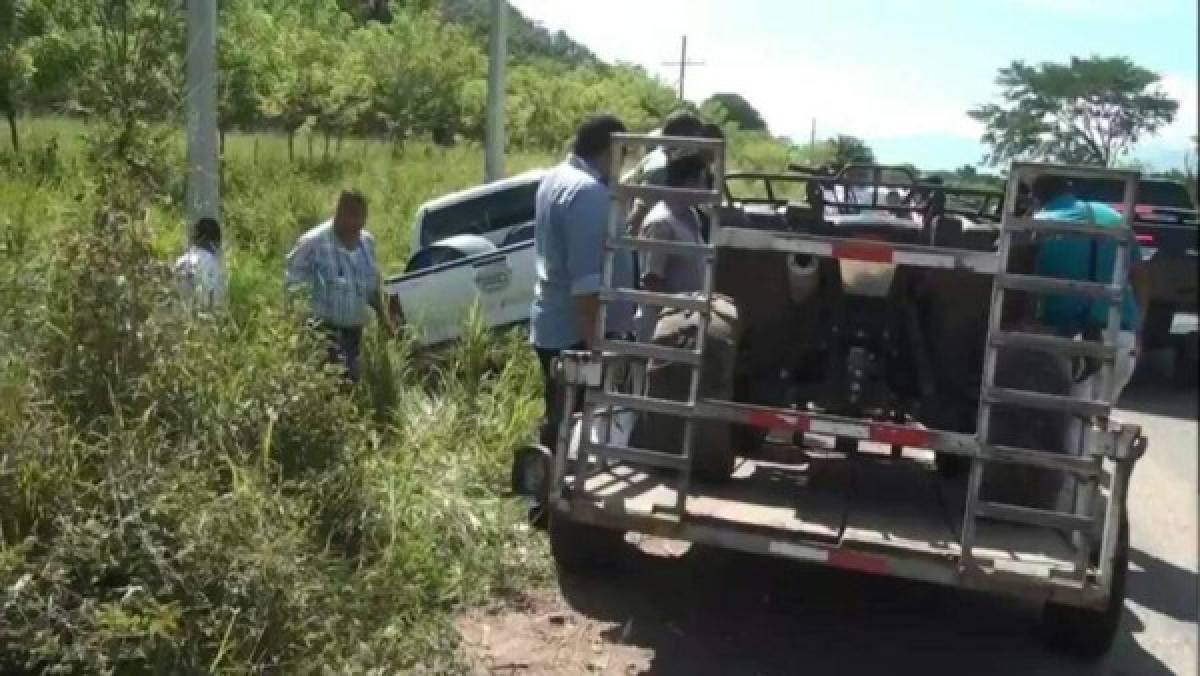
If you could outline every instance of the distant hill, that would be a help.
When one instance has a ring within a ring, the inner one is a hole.
[[[584,66],[604,68],[605,64],[588,48],[570,37],[563,31],[550,31],[537,22],[531,20],[510,4],[507,26],[508,30],[508,47],[511,54],[518,57],[542,57],[561,62],[571,66]],[[462,25],[485,40],[490,27],[491,13],[490,0],[437,0],[434,4],[446,20]]]

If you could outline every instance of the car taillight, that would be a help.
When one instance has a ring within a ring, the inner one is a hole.
[[[1155,240],[1152,234],[1136,234],[1136,240],[1139,245],[1153,245]]]

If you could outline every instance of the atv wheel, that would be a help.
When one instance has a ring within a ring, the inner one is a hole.
[[[715,295],[706,340],[701,396],[728,400],[734,397],[734,374],[739,344],[740,331],[736,309],[727,298]],[[753,435],[737,432],[737,425],[713,420],[698,420],[695,424],[693,444],[693,472],[702,479],[719,482],[729,480],[734,468],[739,442],[754,441]],[[645,414],[635,427],[631,441],[632,446],[668,453],[682,453],[684,418],[659,414]],[[691,366],[679,363],[651,362],[647,372],[647,396],[676,401],[688,400],[692,372]],[[661,313],[653,340],[655,344],[682,349],[695,350],[701,316],[691,311],[668,310]]]
[[[1000,405],[992,406],[988,441],[993,444],[1042,451],[1063,452],[1069,416],[1059,412]],[[1027,507],[1055,509],[1065,482],[1075,482],[1073,477],[1037,468],[992,463],[986,469],[982,491],[984,499]],[[996,383],[997,387],[1066,396],[1070,391],[1070,381],[1065,360],[1035,350],[1005,349],[997,356]]]

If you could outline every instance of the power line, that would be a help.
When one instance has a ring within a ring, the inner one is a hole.
[[[679,66],[678,97],[681,101],[685,99],[685,88],[686,70],[688,66],[702,66],[706,64],[701,61],[689,61],[687,57],[687,36],[683,34],[681,44],[681,51],[680,60],[676,62],[663,62],[667,66]]]

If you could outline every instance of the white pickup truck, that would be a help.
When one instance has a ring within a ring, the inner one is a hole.
[[[397,321],[414,328],[419,344],[428,346],[458,339],[474,305],[478,302],[482,323],[489,329],[528,323],[536,276],[534,244],[535,195],[545,170],[540,169],[447,195],[425,203],[418,209],[412,232],[412,254],[402,274],[384,279],[384,290]]]

